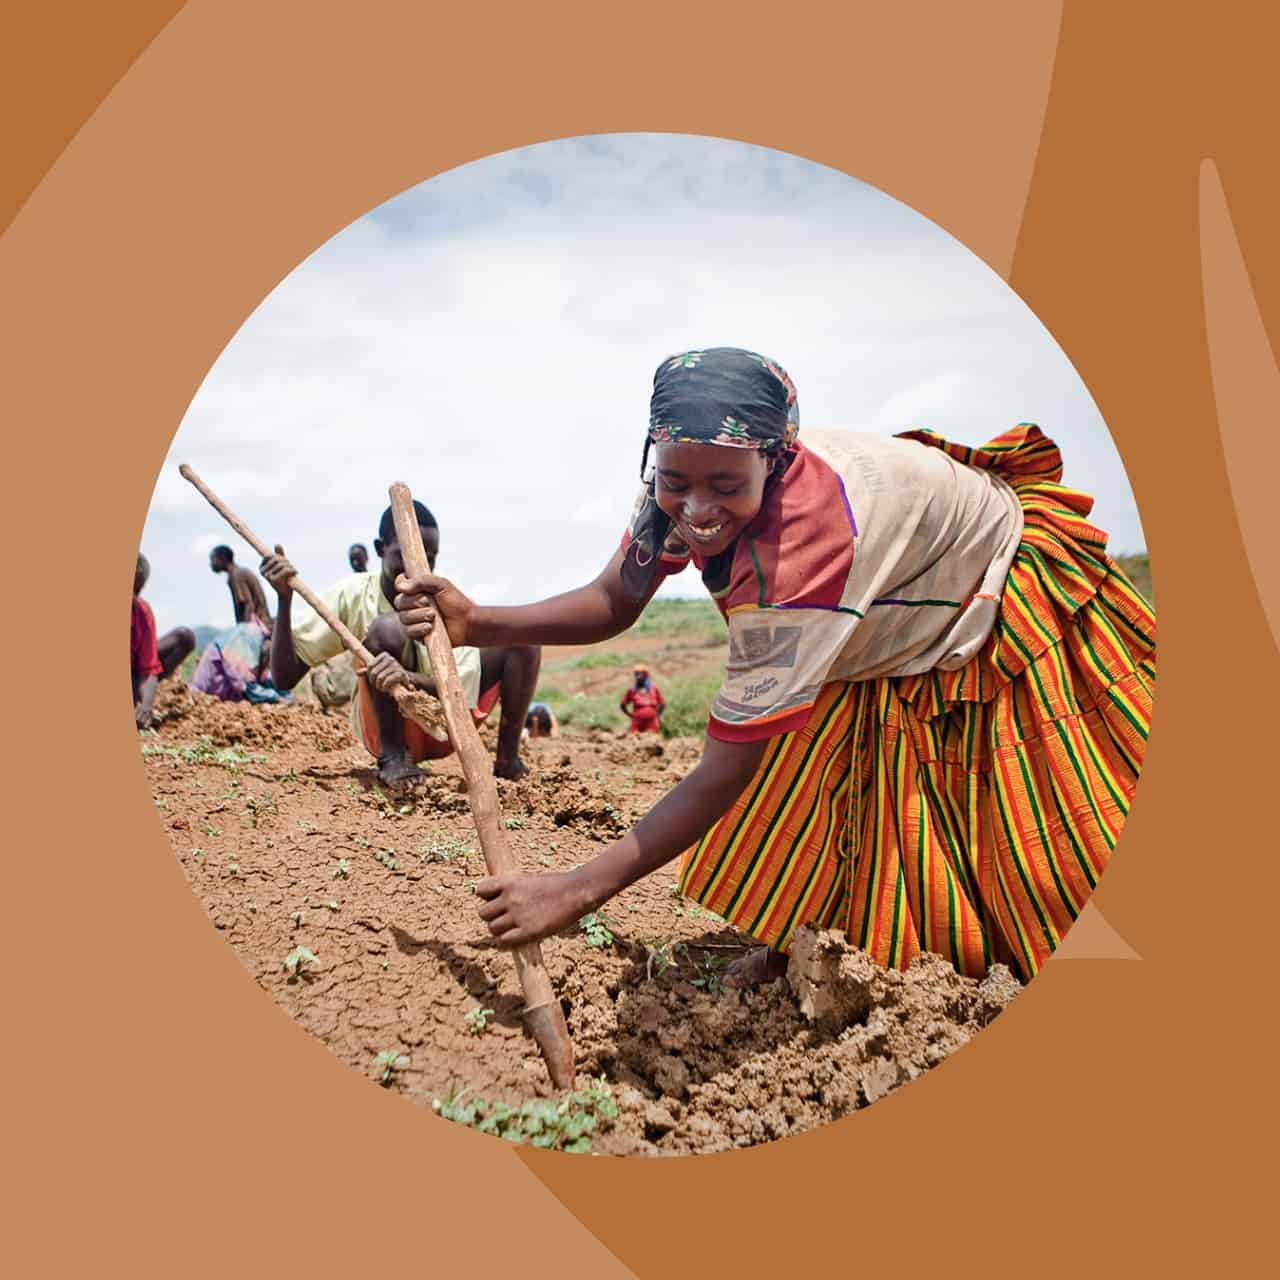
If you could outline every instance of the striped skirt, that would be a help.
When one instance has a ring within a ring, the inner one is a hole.
[[[1145,751],[1154,687],[1154,617],[1150,606],[1106,552],[1106,535],[1086,521],[1093,500],[1062,485],[1058,448],[1026,423],[980,449],[963,448],[924,431],[910,435],[971,465],[989,467],[1012,485],[1024,509],[1024,532],[991,637],[974,660],[956,671],[827,684],[803,728],[771,740],[753,782],[730,810],[682,859],[681,888],[687,896],[769,946],[786,951],[795,928],[808,921],[839,929],[883,966],[904,967],[921,951],[941,954],[965,975],[980,976],[998,960],[1027,980],[1038,971],[1077,916],[1105,868],[1127,814]]]

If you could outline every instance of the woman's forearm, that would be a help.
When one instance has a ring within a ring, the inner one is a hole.
[[[518,644],[589,644],[608,639],[623,632],[637,620],[645,602],[620,602],[597,582],[540,602],[521,606],[475,606],[467,625],[467,643],[479,647]]]

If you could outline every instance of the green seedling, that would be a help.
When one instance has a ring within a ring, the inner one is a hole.
[[[678,956],[687,955],[687,946],[682,942],[677,942],[672,934],[663,937],[646,940],[646,976],[651,981],[655,971],[660,975],[674,964],[678,963]]]
[[[409,1056],[401,1053],[395,1049],[386,1049],[377,1054],[373,1063],[374,1070],[379,1073],[379,1082],[384,1085],[389,1083],[395,1071],[408,1065],[410,1061]]]
[[[395,856],[395,852],[394,847],[377,851],[375,855],[376,859],[390,870],[394,871],[398,870],[398,862]]]
[[[305,819],[298,819],[296,824],[299,830],[304,834],[312,834],[318,831],[317,825]]]
[[[508,830],[517,830],[524,829],[527,824],[523,818],[519,817],[511,817],[506,819],[505,825]]]
[[[548,867],[552,866],[553,862],[552,858],[548,855],[541,855],[538,860],[543,867]]]
[[[692,985],[712,996],[717,996],[723,993],[725,989],[720,979],[720,971],[728,963],[727,958],[705,951],[695,963],[696,974],[691,980]]]
[[[494,1009],[477,1006],[464,1015],[464,1020],[470,1035],[478,1035],[483,1033],[494,1015]]]
[[[203,735],[190,744],[179,747],[171,746],[161,743],[148,743],[142,747],[143,757],[163,757],[173,759],[189,764],[213,764],[233,771],[244,764],[266,761],[265,755],[243,751],[236,747],[214,748],[211,738]]]
[[[251,796],[246,799],[245,813],[249,817],[251,825],[256,829],[264,816],[272,816],[275,812],[275,802],[270,793],[264,792],[257,796]]]
[[[205,851],[201,848],[196,847],[191,849],[191,857],[198,861],[203,861],[206,857]]]
[[[289,919],[296,928],[302,925],[304,920],[304,914],[300,911],[296,911],[290,914]]]
[[[289,953],[284,960],[284,969],[292,976],[297,976],[304,972],[307,964],[319,964],[318,957],[306,947],[299,946]]]
[[[215,827],[211,824],[207,823],[202,824],[201,830],[207,835],[213,838],[220,837],[221,833],[219,829]]]
[[[614,936],[610,928],[616,923],[601,913],[590,913],[580,919],[578,923],[588,945],[595,948],[604,948],[612,945],[614,941]]]
[[[452,837],[436,839],[430,843],[420,846],[415,852],[420,859],[444,863],[466,858],[475,851],[463,841]]]
[[[328,909],[335,912],[340,909],[337,901],[330,900],[325,904]]]
[[[347,858],[341,858],[338,862],[333,873],[333,878],[349,878],[350,874],[350,864]]]
[[[230,861],[228,864],[228,870],[232,876],[237,876],[240,874],[240,866],[238,862],[234,861]]]
[[[605,1076],[597,1080],[588,1077],[587,1088],[565,1093],[560,1099],[528,1101],[517,1107],[503,1102],[468,1097],[469,1089],[452,1092],[446,1099],[433,1099],[433,1110],[442,1117],[514,1143],[574,1153],[591,1152],[592,1134],[609,1126],[619,1113]]]

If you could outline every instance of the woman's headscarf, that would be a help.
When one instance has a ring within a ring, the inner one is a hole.
[[[623,584],[631,599],[642,599],[657,573],[657,562],[671,522],[655,501],[655,473],[646,472],[649,450],[653,443],[684,442],[757,449],[771,456],[785,455],[798,433],[798,403],[794,384],[782,366],[767,357],[737,348],[715,348],[685,352],[662,361],[655,373],[649,423],[640,472],[646,486],[641,505],[632,523],[631,540],[622,567]]]

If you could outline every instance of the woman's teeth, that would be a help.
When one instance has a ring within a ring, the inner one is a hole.
[[[694,534],[699,538],[708,539],[717,535],[724,526],[724,521],[710,526],[700,526],[690,522],[689,527]]]

